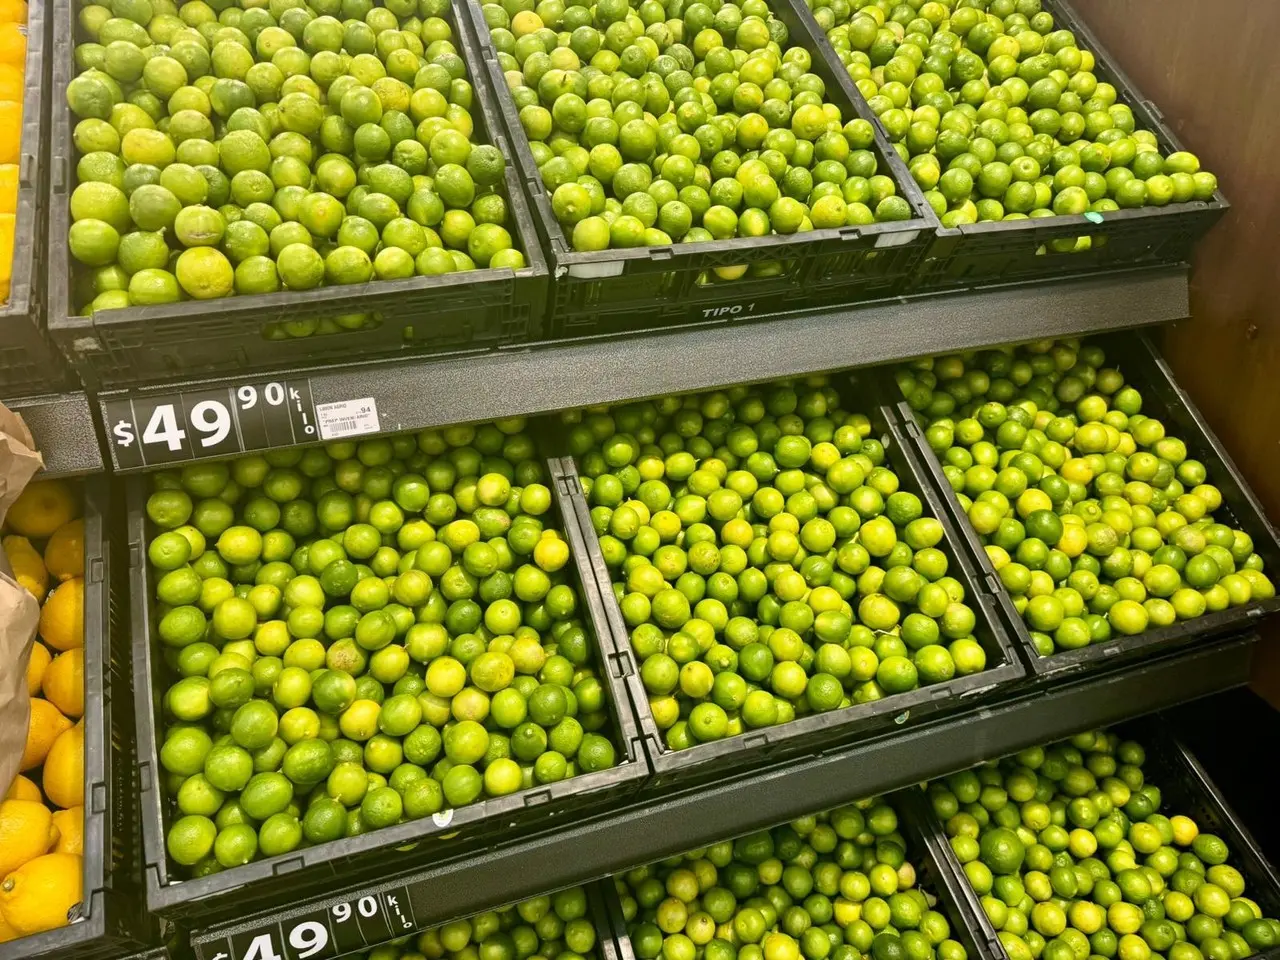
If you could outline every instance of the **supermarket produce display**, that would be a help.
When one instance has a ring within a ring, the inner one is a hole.
[[[912,957],[965,960],[970,954],[959,938],[969,939],[964,930],[953,931],[935,893],[924,886],[932,869],[921,862],[922,845],[909,843],[894,805],[877,797],[736,839],[716,843],[683,856],[632,870],[613,878],[636,958],[753,958],[825,960],[828,956],[845,960]]]
[[[1053,3],[1001,0],[980,4],[933,2],[927,8],[880,1],[833,3],[814,0],[811,9],[850,75],[946,228],[981,221],[1107,213],[1120,209],[1211,201],[1218,181],[1191,152],[1162,155],[1156,133],[1137,125],[1132,107],[1118,100],[1116,87],[1094,75],[1095,55],[1055,17]],[[1091,239],[1083,236],[1077,243],[1087,249]],[[1054,246],[1062,252],[1075,248],[1071,244]]]
[[[634,654],[650,711],[667,747],[677,750],[816,714],[866,703],[986,670],[987,653],[974,636],[979,621],[962,583],[949,574],[942,521],[927,515],[921,497],[901,486],[866,415],[846,410],[833,386],[818,380],[667,398],[590,415],[568,435],[568,446],[582,463],[582,485],[620,609],[622,637]]]
[[[1213,170],[1235,177],[1221,145],[1206,168],[1175,131],[1065,0],[51,0],[0,0],[0,398],[28,422],[47,469],[10,507],[4,458],[27,433],[0,434],[0,571],[42,607],[18,707],[31,711],[16,780],[0,784],[0,960],[1243,960],[1280,955],[1280,878],[1165,719],[1134,719],[1248,682],[1276,595],[1280,538],[1240,470],[1139,326],[1187,319],[1192,247],[1228,208]]]
[[[1211,443],[1198,436],[1179,437],[1165,428],[1161,383],[1150,378],[1151,400],[1144,408],[1144,393],[1126,380],[1122,369],[1150,372],[1133,344],[1112,344],[1119,354],[1110,366],[1103,346],[1093,343],[1039,341],[1019,348],[921,361],[897,371],[898,386],[924,421],[923,441],[941,461],[943,474],[1042,657],[1167,627],[1206,615],[1273,600],[1275,592],[1259,550],[1274,558],[1274,535],[1264,519],[1255,528],[1261,543],[1236,524],[1252,520],[1247,489],[1237,492],[1238,477]],[[1198,455],[1217,462],[1213,476]]]
[[[643,790],[597,815],[547,821],[538,832],[516,831],[485,845],[483,857],[466,850],[434,859],[430,864],[376,880],[349,881],[339,894],[331,888],[320,903],[356,903],[360,896],[407,898],[418,924],[440,923],[476,910],[475,891],[484,890],[492,902],[512,902],[546,890],[617,872],[746,833],[850,802],[850,795],[890,791],[1078,731],[1083,717],[1111,724],[1246,682],[1255,638],[1243,637],[1165,656],[1152,656],[1140,670],[1124,669],[1006,696],[998,702],[862,738],[848,746],[828,747],[798,758],[773,759],[768,750],[754,752],[735,772],[721,772],[713,781],[688,788],[671,788],[654,776],[655,791]],[[316,900],[287,906],[219,916],[207,911],[191,937],[199,960],[210,960],[233,943],[264,935],[284,944],[295,928],[316,918]],[[720,747],[745,742],[745,737],[725,741]],[[699,747],[673,754],[683,758]]]
[[[976,919],[995,932],[999,951],[1008,958],[1063,957],[1081,950],[1105,957],[1243,958],[1272,950],[1280,941],[1280,922],[1267,914],[1277,910],[1280,886],[1196,764],[1176,746],[1155,738],[1160,761],[1149,775],[1143,745],[1113,732],[1082,733],[1069,741],[1023,751],[999,762],[930,784],[928,794],[934,815],[944,822],[949,853],[977,897]]]

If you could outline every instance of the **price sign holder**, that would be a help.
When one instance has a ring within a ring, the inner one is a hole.
[[[332,960],[419,932],[420,928],[414,913],[410,888],[401,886],[363,894],[355,898],[316,907],[281,920],[266,918],[259,923],[227,933],[196,934],[191,941],[197,960]]]
[[[371,434],[380,430],[376,402],[373,398],[321,404],[314,403],[311,379],[282,379],[196,387],[188,390],[105,397],[100,402],[108,448],[116,470],[127,471],[210,458],[228,457],[247,452]]]

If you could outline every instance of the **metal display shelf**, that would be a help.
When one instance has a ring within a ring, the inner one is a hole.
[[[259,956],[285,956],[289,944],[313,946],[323,937],[327,948],[308,955],[324,960],[481,910],[596,878],[856,799],[882,793],[1093,727],[1111,724],[1247,682],[1256,636],[1250,635],[1152,660],[1091,679],[1067,683],[829,751],[740,773],[701,787],[638,794],[635,800],[600,814],[547,825],[544,829],[441,861],[426,870],[390,876],[378,884],[334,891],[330,897],[305,901],[277,911],[196,921],[191,942],[198,960],[244,960]],[[349,921],[363,916],[356,931]]]
[[[42,477],[82,475],[101,471],[103,467],[102,452],[89,399],[83,391],[4,400],[8,407],[21,415],[45,461]]]
[[[1080,335],[1180,320],[1189,314],[1187,272],[1182,266],[1119,271],[1070,279],[883,300],[852,307],[778,315],[748,323],[750,301],[728,302],[705,323],[625,337],[564,341],[410,361],[355,364],[241,378],[227,378],[99,393],[109,460],[118,472],[147,469],[164,464],[232,455],[247,450],[496,419],[821,372],[1034,338]],[[284,400],[268,411],[261,399],[269,383]],[[241,394],[253,403],[243,416],[236,409]]]

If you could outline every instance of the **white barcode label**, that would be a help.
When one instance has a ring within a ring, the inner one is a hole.
[[[316,404],[315,409],[320,436],[324,440],[335,440],[379,432],[380,428],[376,402],[373,397],[327,403]]]

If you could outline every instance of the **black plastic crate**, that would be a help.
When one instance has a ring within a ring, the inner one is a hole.
[[[1201,831],[1212,833],[1224,840],[1230,853],[1229,863],[1239,869],[1245,880],[1245,894],[1260,906],[1264,916],[1280,917],[1280,877],[1192,752],[1170,732],[1164,717],[1159,715],[1121,725],[1117,732],[1142,744],[1147,758],[1143,766],[1146,782],[1159,786],[1162,796],[1160,812],[1167,816],[1181,814],[1193,817]],[[970,925],[986,944],[986,951],[993,960],[1007,960],[1007,956],[992,925],[953,852],[944,829],[923,792],[915,788],[912,799],[917,811],[914,818],[925,824],[926,838],[934,859],[952,878],[952,885],[963,897],[963,909]],[[1279,946],[1254,955],[1274,960],[1280,956]]]
[[[930,836],[929,824],[916,814],[914,801],[906,795],[907,791],[900,791],[882,798],[894,808],[898,816],[899,829],[908,843],[906,860],[917,867],[919,886],[936,897],[936,908],[947,917],[952,938],[963,945],[969,960],[1004,960],[993,955],[964,910],[968,889],[961,878],[939,865],[936,852],[926,839]],[[599,888],[610,923],[610,931],[619,951],[617,960],[636,960],[619,897],[613,879],[600,881]]]
[[[597,636],[602,678],[606,685],[618,766],[440,812],[426,818],[270,858],[197,879],[180,879],[171,873],[166,848],[169,801],[164,795],[158,756],[167,670],[152,631],[153,579],[147,559],[148,525],[144,507],[148,492],[145,477],[133,477],[128,486],[128,552],[133,631],[132,663],[138,686],[135,709],[141,801],[143,876],[147,908],[152,914],[172,921],[199,919],[203,926],[311,898],[323,898],[357,885],[377,882],[459,852],[481,851],[508,836],[602,808],[637,790],[649,773],[622,677],[616,669],[603,636],[604,620],[594,583],[580,580],[577,587],[584,604],[582,625]],[[567,510],[561,514],[565,536],[572,554],[583,554],[582,536]]]
[[[42,238],[47,225],[48,207],[48,74],[51,18],[47,17],[45,0],[31,0],[28,7],[27,40],[21,140],[19,150],[19,178],[9,299],[0,306],[0,399],[57,391],[68,383],[68,371],[62,357],[44,335],[46,265]]]
[[[1123,267],[1186,263],[1199,239],[1210,230],[1230,207],[1220,189],[1211,200],[1063,217],[968,224],[946,229],[926,203],[926,211],[938,234],[911,288],[917,292],[1070,276]],[[1154,132],[1163,156],[1185,149],[1157,106],[1145,98],[1066,0],[1042,0],[1042,7],[1053,15],[1056,26],[1072,30],[1081,46],[1095,54],[1095,76],[1116,86],[1117,102],[1130,106],[1137,126]],[[884,132],[815,20],[813,28],[822,38],[820,48],[862,116],[875,122],[878,131]],[[890,159],[898,176],[911,178],[896,152]],[[1092,240],[1088,250],[1072,250],[1081,236]]]
[[[76,152],[72,142],[73,117],[60,93],[52,113],[53,179],[49,224],[49,265],[58,274],[49,288],[49,330],[87,385],[102,388],[307,367],[363,360],[449,354],[526,343],[540,336],[546,299],[547,267],[515,170],[507,168],[502,194],[507,199],[512,237],[524,254],[527,266],[518,270],[489,268],[439,276],[351,285],[102,311],[91,317],[78,316],[71,293],[79,267],[68,251],[69,197],[74,188]],[[475,91],[475,140],[495,145],[510,158],[479,58],[454,12],[445,11]],[[53,0],[54,19],[53,88],[61,92],[74,75],[73,55],[77,32],[72,0]],[[340,320],[361,327],[320,332]]]
[[[897,405],[895,417],[916,448],[917,457],[926,470],[930,481],[939,491],[969,553],[992,588],[1007,628],[1015,638],[1034,676],[1057,679],[1079,675],[1231,633],[1253,629],[1260,618],[1280,611],[1280,597],[1257,601],[1142,633],[1040,657],[1027,627],[998,578],[983,547],[953,493],[913,411],[904,399]],[[1223,502],[1215,517],[1249,533],[1270,577],[1280,572],[1280,536],[1268,520],[1260,501],[1185,391],[1178,386],[1168,366],[1145,334],[1122,333],[1088,340],[1103,347],[1110,365],[1123,370],[1126,382],[1142,393],[1144,413],[1164,422],[1170,433],[1186,442],[1189,457],[1202,461],[1208,470],[1207,481],[1221,489]]]
[[[602,596],[614,651],[610,657],[623,672],[656,775],[646,789],[676,782],[704,781],[728,772],[846,744],[887,728],[901,726],[980,702],[1025,676],[1013,642],[1006,633],[987,583],[965,552],[954,521],[937,490],[924,480],[925,472],[909,442],[882,407],[859,406],[855,408],[874,410],[872,428],[883,435],[888,462],[901,481],[900,489],[918,494],[925,504],[925,515],[937,518],[944,525],[944,551],[952,562],[947,573],[960,581],[978,620],[974,635],[988,655],[986,671],[839,710],[806,716],[781,724],[676,751],[669,749],[653,717],[607,566],[602,555],[572,457],[563,458],[561,474],[572,477],[573,505],[587,538],[587,551],[578,554],[581,576],[595,578]]]
[[[84,483],[85,563],[84,589],[85,777],[83,851],[83,896],[78,919],[64,927],[0,944],[0,960],[107,960],[145,948],[146,930],[138,889],[137,828],[132,726],[127,611],[121,602],[123,578],[111,569],[106,526],[109,506],[108,485],[102,477]]]
[[[783,235],[582,253],[574,251],[555,216],[494,50],[478,0],[463,1],[482,54],[488,82],[493,86],[516,164],[528,192],[543,242],[549,251],[552,273],[547,339],[619,334],[706,322],[735,323],[783,312],[896,296],[907,290],[934,238],[935,222],[915,185],[888,164],[893,150],[878,129],[874,146],[882,171],[890,175],[914,212],[912,220]],[[814,25],[795,9],[795,0],[774,0],[771,12],[789,28],[792,42],[815,52]],[[823,57],[814,54],[811,69],[826,82],[826,100],[837,105],[847,121],[857,114]],[[707,273],[715,268],[780,263],[784,265],[777,276],[751,276],[729,281],[710,281]]]

